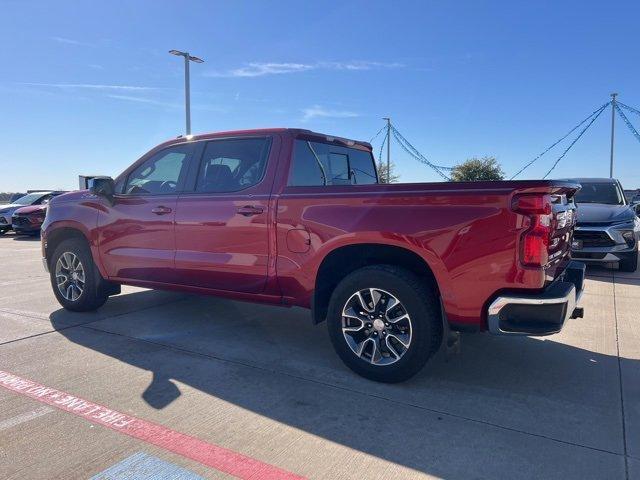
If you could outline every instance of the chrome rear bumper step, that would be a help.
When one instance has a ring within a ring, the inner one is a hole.
[[[496,335],[518,335],[541,336],[553,334],[560,331],[567,319],[582,317],[583,309],[577,306],[584,289],[585,265],[580,262],[571,261],[562,276],[546,288],[543,292],[536,294],[523,294],[503,295],[496,298],[489,306],[487,312],[488,331]]]

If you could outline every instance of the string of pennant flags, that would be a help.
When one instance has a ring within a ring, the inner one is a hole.
[[[568,144],[555,160],[543,178],[547,178],[573,147],[601,115],[610,107],[618,114],[634,137],[640,142],[640,132],[635,127],[625,112],[636,115],[640,117],[640,110],[616,100],[614,95],[611,101],[599,106],[567,132],[531,160],[526,163],[514,174],[510,177],[512,181],[548,153],[568,139]],[[373,144],[380,135],[386,131],[383,137],[378,150],[378,162],[382,162],[383,151],[386,144],[392,137],[396,142],[409,156],[433,170],[446,181],[450,181],[449,173],[455,167],[439,165],[431,161],[409,142],[389,120],[371,139],[369,143]]]

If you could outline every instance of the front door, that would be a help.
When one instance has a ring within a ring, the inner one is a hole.
[[[188,163],[193,147],[187,144],[171,146],[152,155],[129,173],[120,192],[115,195],[113,206],[106,203],[98,216],[100,256],[108,276],[126,280],[140,280],[167,283],[173,283],[175,279],[175,247],[174,224],[176,207],[178,196],[183,187],[188,168]]]
[[[194,162],[191,192],[185,191],[178,199],[176,214],[176,270],[181,284],[207,288],[243,292],[258,293],[264,290],[267,277],[269,254],[269,237],[268,233],[269,201],[271,185],[270,176],[265,175],[272,139],[265,137],[239,137],[214,140],[207,142],[199,162]]]

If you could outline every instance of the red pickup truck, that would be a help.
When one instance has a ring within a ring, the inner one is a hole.
[[[391,184],[379,184],[370,144],[297,129],[264,129],[179,137],[155,147],[115,179],[95,178],[89,189],[60,195],[51,202],[42,229],[43,262],[50,275],[54,294],[66,309],[77,311],[97,309],[124,284],[208,294],[249,301],[310,308],[313,323],[326,321],[333,346],[346,365],[366,378],[389,382],[405,380],[420,370],[449,331],[486,331],[501,335],[548,335],[559,331],[566,320],[582,313],[576,305],[583,288],[584,265],[569,259],[576,214],[573,197],[580,185],[561,181],[522,181]]]

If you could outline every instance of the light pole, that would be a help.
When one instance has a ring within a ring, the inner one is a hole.
[[[611,126],[611,133],[610,156],[610,178],[613,178],[613,173],[614,151],[614,144],[615,124],[616,102],[617,93],[611,93],[611,99],[612,97],[611,104],[612,109]]]
[[[205,61],[197,57],[192,56],[187,52],[183,52],[176,50],[170,50],[169,53],[178,56],[184,57],[185,67],[185,102],[186,124],[186,136],[191,134],[190,102],[190,82],[189,65],[189,61],[193,61],[197,63],[202,63]]]
[[[390,164],[390,151],[391,129],[391,125],[390,118],[386,117],[383,117],[383,120],[386,120],[387,124],[387,179],[386,183],[391,183]]]

